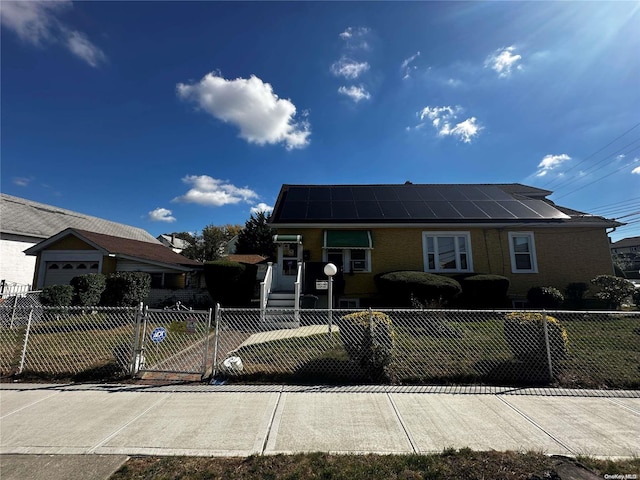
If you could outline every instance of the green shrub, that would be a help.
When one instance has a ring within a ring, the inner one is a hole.
[[[551,316],[533,312],[512,312],[505,315],[504,320],[504,331],[506,340],[514,357],[522,361],[533,361],[539,363],[545,363],[547,359],[546,345],[544,335],[544,327],[543,323],[546,316],[550,351],[553,362],[566,357],[568,350],[568,335],[566,330],[557,319]]]
[[[568,306],[575,308],[583,308],[585,301],[584,297],[589,288],[587,283],[581,282],[574,282],[569,284],[568,284],[565,290],[565,298]]]
[[[148,273],[140,272],[116,272],[107,276],[105,289],[102,294],[101,300],[101,304],[107,306],[121,307],[126,306],[136,306],[145,300],[149,294],[151,286],[151,277]]]
[[[609,275],[600,275],[591,280],[592,283],[601,289],[594,295],[598,298],[608,303],[608,307],[612,309],[618,309],[627,298],[634,294],[635,287],[631,282],[623,278]]]
[[[530,307],[534,308],[555,309],[559,308],[562,304],[564,300],[564,297],[560,291],[553,287],[531,287],[527,294],[527,299]]]
[[[633,302],[636,307],[640,308],[640,288],[634,288],[634,293],[633,291],[632,298]]]
[[[510,282],[508,278],[500,275],[482,274],[468,276],[461,281],[463,301],[465,305],[471,308],[497,308],[504,307],[508,302],[507,293],[509,288]]]
[[[44,305],[49,306],[61,307],[64,306],[71,306],[73,298],[73,287],[70,285],[52,285],[44,288],[40,294],[40,300]]]
[[[101,274],[88,274],[79,276],[73,278],[70,283],[74,290],[73,304],[81,306],[94,306],[99,305],[102,294],[106,287],[106,277]]]
[[[341,317],[336,323],[340,331],[340,336],[345,349],[352,361],[360,365],[370,380],[374,381],[387,380],[391,378],[390,369],[392,359],[394,336],[393,326],[389,316],[381,312],[361,311]]]
[[[217,261],[206,262],[204,266],[204,272],[207,289],[212,299],[216,302],[224,306],[244,306],[249,305],[253,296],[256,279],[257,267],[254,265],[250,265],[224,260],[215,260]]]
[[[412,271],[399,271],[381,274],[375,277],[377,288],[387,303],[393,306],[411,307],[414,299],[421,304],[429,306],[433,305],[440,306],[444,305],[460,294],[462,290],[460,283],[451,278],[426,272]]]

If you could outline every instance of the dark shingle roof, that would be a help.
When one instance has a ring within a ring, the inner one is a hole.
[[[74,228],[156,244],[160,244],[154,237],[143,229],[110,221],[76,212],[36,202],[5,194],[0,194],[0,228],[2,232],[41,239],[48,238],[67,228]]]
[[[617,226],[617,222],[558,207],[545,198],[553,192],[521,184],[417,184],[407,183],[400,185],[283,185],[277,200],[271,222],[275,225],[298,224],[410,224],[439,223],[521,223],[525,222],[566,223],[574,221],[572,211],[576,213],[575,218],[592,224],[596,222],[607,227]]]
[[[630,237],[622,239],[616,242],[612,243],[611,247],[614,248],[623,248],[627,247],[640,246],[640,237],[636,236],[637,237]]]
[[[27,250],[26,253],[31,255],[35,254],[44,249],[49,245],[69,235],[74,235],[99,249],[103,250],[105,254],[111,254],[120,255],[136,259],[170,265],[177,265],[185,267],[191,267],[202,266],[202,263],[187,258],[175,252],[161,244],[135,240],[118,237],[77,229],[67,229],[55,236],[43,241]]]

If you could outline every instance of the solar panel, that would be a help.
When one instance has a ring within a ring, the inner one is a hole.
[[[380,201],[379,204],[385,219],[398,219],[409,218],[410,216],[406,209],[404,207],[403,203],[398,201]]]
[[[383,218],[381,210],[377,202],[373,201],[356,201],[356,207],[358,214],[358,219],[374,219],[379,220]]]
[[[333,218],[340,219],[353,219],[358,218],[358,213],[356,209],[356,204],[352,201],[335,201],[331,203],[332,207],[332,214]]]
[[[476,219],[481,218],[485,219],[490,217],[475,205],[472,201],[453,201],[449,203],[459,212],[462,217],[472,219]]]
[[[285,189],[275,216],[278,220],[291,221],[330,221],[334,219],[340,221],[358,220],[369,221],[458,221],[466,219],[470,221],[499,220],[516,220],[565,219],[570,218],[552,205],[542,200],[528,198],[520,195],[515,197],[495,185],[406,185],[361,185],[315,186],[289,186]]]
[[[454,207],[449,202],[443,201],[433,201],[428,203],[429,207],[432,209],[436,217],[442,219],[458,219],[462,217]]]
[[[427,219],[436,217],[434,213],[428,205],[427,202],[421,201],[404,201],[403,203],[405,208],[410,216],[415,219]]]
[[[289,187],[287,194],[287,202],[292,201],[307,201],[309,194],[309,187]]]
[[[349,201],[353,200],[353,195],[350,187],[340,186],[338,187],[333,187],[331,191],[331,196],[333,201]]]
[[[330,219],[332,211],[331,207],[331,203],[327,201],[309,201],[308,205],[306,217],[310,219]]]
[[[479,207],[489,217],[493,219],[512,219],[516,216],[498,202],[492,201],[486,200],[488,201],[474,201],[475,205]],[[517,202],[510,202],[513,203],[519,203]]]
[[[326,187],[314,187],[309,190],[309,201],[327,201],[331,200],[331,192],[330,188]]]

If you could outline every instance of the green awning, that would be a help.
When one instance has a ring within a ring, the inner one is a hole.
[[[371,233],[367,230],[326,230],[324,237],[324,248],[338,248],[361,249],[372,249],[372,244]]]
[[[302,235],[288,234],[281,234],[279,235],[274,235],[273,238],[274,243],[294,243],[301,244],[302,242]]]

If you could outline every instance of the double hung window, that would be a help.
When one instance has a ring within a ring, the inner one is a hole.
[[[468,232],[423,232],[423,251],[425,272],[473,272],[471,253],[470,236]]]
[[[532,232],[508,232],[509,239],[510,255],[511,259],[512,273],[537,273],[537,263],[535,249],[534,237]]]

